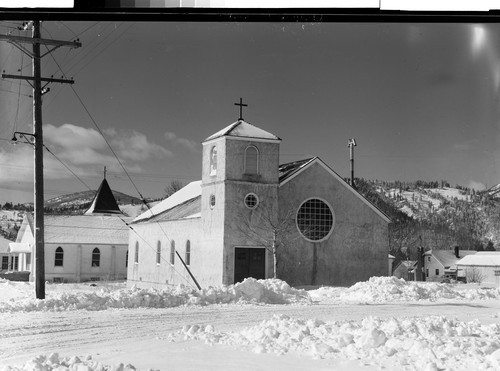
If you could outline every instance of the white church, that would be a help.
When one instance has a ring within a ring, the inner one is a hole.
[[[276,276],[294,286],[309,285],[348,285],[376,276],[387,275],[387,260],[389,249],[388,234],[389,218],[354,189],[326,163],[317,157],[280,165],[279,158],[280,138],[245,121],[241,119],[203,140],[201,181],[193,181],[171,196],[136,218],[130,224],[127,280],[129,284],[145,287],[182,284],[195,286],[195,280],[202,287],[233,284],[249,277],[260,279],[273,277],[275,267],[272,246],[276,247]]]

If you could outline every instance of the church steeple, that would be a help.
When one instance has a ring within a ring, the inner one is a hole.
[[[115,198],[107,181],[105,177],[106,175],[106,168],[104,168],[104,177],[102,182],[97,192],[89,209],[85,213],[85,215],[102,214],[123,214],[119,208]]]

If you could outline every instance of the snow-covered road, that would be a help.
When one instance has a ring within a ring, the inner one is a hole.
[[[321,351],[321,344],[336,342],[327,333],[320,341],[310,334],[308,341],[313,339],[316,354],[305,355],[298,347],[296,352],[294,342],[270,344],[270,339],[261,342],[273,349],[285,349],[286,355],[280,355],[270,351],[251,351],[256,346],[248,343],[248,333],[267,333],[272,326],[301,327],[295,321],[323,321],[317,327],[340,326],[349,321],[351,327],[344,330],[356,336],[356,331],[366,335],[369,327],[358,329],[352,326],[358,326],[368,317],[378,318],[380,328],[393,326],[392,319],[411,319],[410,328],[428,326],[425,331],[431,335],[419,340],[416,333],[409,332],[408,337],[414,337],[417,343],[423,341],[431,347],[445,344],[446,336],[433,334],[433,322],[444,324],[443,320],[431,319],[439,316],[458,321],[448,325],[463,332],[464,324],[473,321],[482,326],[500,323],[500,302],[498,298],[468,300],[453,298],[433,300],[371,302],[347,302],[338,298],[347,289],[332,289],[330,294],[318,291],[310,293],[314,303],[273,304],[236,302],[224,304],[177,306],[168,308],[134,308],[94,310],[53,310],[7,311],[0,313],[0,365],[18,366],[39,355],[48,355],[56,351],[62,356],[89,355],[105,364],[130,363],[143,370],[150,368],[164,370],[285,370],[289,371],[310,369],[312,363],[315,369],[351,369],[376,370],[383,364],[386,369],[419,369],[414,360],[402,366],[402,357],[395,356],[392,351],[381,360],[379,352],[373,356],[378,359],[372,362],[369,357],[329,357],[333,350]],[[491,345],[486,344],[477,356],[468,356],[469,362],[480,362],[500,347],[499,334],[494,334]],[[191,336],[186,336],[191,325],[214,329]],[[490,330],[484,329],[480,334],[470,334],[484,343]],[[342,345],[335,352],[345,351],[348,345]],[[438,358],[436,362],[445,364],[448,360]],[[403,289],[414,290],[409,282]],[[25,308],[31,308],[31,304],[25,299]],[[456,368],[456,360],[449,364]],[[241,334],[247,334],[244,341]],[[265,321],[272,322],[262,326]],[[387,337],[391,338],[386,328]]]

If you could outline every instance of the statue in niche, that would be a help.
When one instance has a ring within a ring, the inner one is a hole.
[[[210,176],[216,175],[217,171],[217,150],[215,146],[213,147],[212,147],[210,155]]]

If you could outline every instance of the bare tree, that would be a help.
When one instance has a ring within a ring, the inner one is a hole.
[[[278,206],[266,205],[264,203],[253,210],[242,210],[239,217],[240,222],[237,227],[240,233],[246,237],[264,247],[273,254],[273,278],[277,278],[278,252],[290,244],[300,236],[294,233],[296,212],[294,208],[290,207],[285,207],[278,211]]]
[[[177,180],[173,180],[166,186],[164,190],[165,196],[165,198],[169,197],[176,192],[184,187],[184,185],[181,181]]]
[[[466,268],[466,272],[465,272],[467,283],[476,283],[481,284],[484,279],[484,276],[480,269],[474,266],[472,267]]]

